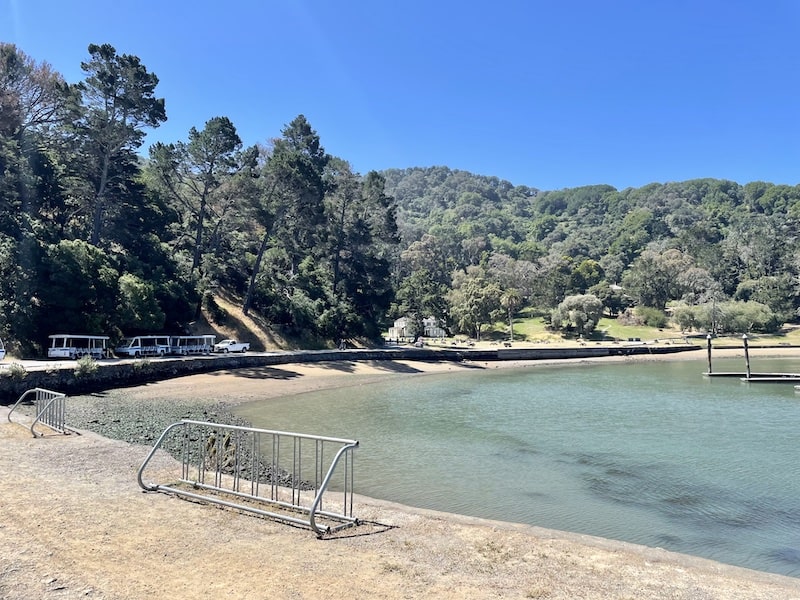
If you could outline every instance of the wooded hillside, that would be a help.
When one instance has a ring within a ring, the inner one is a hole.
[[[376,339],[396,317],[407,316],[418,334],[424,317],[436,316],[449,332],[479,336],[484,325],[511,318],[525,307],[535,307],[556,328],[589,334],[599,311],[657,323],[667,308],[682,328],[721,331],[769,330],[795,318],[799,307],[797,233],[800,210],[800,187],[760,182],[740,183],[709,179],[663,183],[622,190],[600,185],[549,192],[444,167],[398,169],[356,174],[345,159],[328,155],[317,132],[302,114],[292,119],[281,132],[264,132],[266,144],[245,149],[234,125],[226,116],[213,117],[170,144],[156,143],[143,153],[144,132],[167,120],[166,102],[157,95],[158,79],[134,56],[119,53],[110,45],[89,45],[83,81],[73,83],[12,45],[0,44],[0,335],[23,355],[40,353],[51,333],[125,334],[185,331],[204,309],[209,316],[221,313],[214,298],[223,292],[282,335],[319,345],[343,338]]]

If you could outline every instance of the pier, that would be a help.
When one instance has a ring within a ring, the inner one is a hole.
[[[742,338],[745,358],[745,372],[713,372],[712,363],[712,350],[711,341],[712,337],[709,333],[707,337],[708,369],[703,375],[707,377],[734,377],[748,383],[795,383],[800,382],[800,373],[758,372],[751,372],[749,353],[749,343],[747,334],[743,334]],[[800,386],[796,386],[799,390]]]

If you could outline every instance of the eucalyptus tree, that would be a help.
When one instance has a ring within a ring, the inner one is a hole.
[[[553,252],[537,260],[537,270],[538,276],[533,289],[532,296],[536,305],[545,308],[554,308],[562,301],[569,291],[573,268],[570,259]]]
[[[90,44],[88,48],[90,59],[80,64],[87,78],[77,86],[82,96],[83,108],[75,125],[81,142],[80,154],[87,160],[86,179],[91,182],[90,196],[87,200],[89,217],[89,241],[96,246],[100,243],[107,211],[122,192],[131,174],[130,165],[136,163],[135,152],[144,142],[145,128],[157,127],[166,120],[164,99],[155,97],[155,89],[159,80],[155,74],[149,73],[138,57],[126,54],[118,54],[113,46]]]
[[[765,276],[755,279],[745,279],[739,285],[734,296],[735,300],[758,302],[769,307],[772,312],[783,322],[792,321],[797,317],[798,297],[798,287],[796,279],[790,273],[784,273],[779,275]]]
[[[370,172],[364,179],[352,172],[348,163],[340,159],[331,159],[328,166],[328,192],[325,199],[328,232],[326,245],[331,273],[330,295],[334,303],[348,306],[355,316],[351,321],[356,326],[355,330],[335,332],[340,336],[357,334],[378,335],[378,326],[391,302],[393,294],[391,275],[392,248],[399,242],[395,217],[394,199],[385,194],[385,179],[376,172]]]
[[[262,193],[255,209],[262,229],[261,242],[252,270],[243,308],[244,314],[248,313],[253,303],[262,270],[264,257],[268,255],[270,247],[280,249],[286,260],[281,267],[280,277],[288,282],[297,274],[300,263],[305,259],[314,255],[325,232],[325,211],[323,202],[326,190],[324,173],[329,160],[317,133],[302,114],[283,128],[281,137],[273,140],[271,151],[264,164],[261,175]],[[289,285],[282,296],[291,298],[292,292]],[[264,281],[263,285],[269,287],[275,282]]]
[[[639,304],[664,311],[667,301],[681,298],[686,291],[686,281],[680,277],[695,265],[692,258],[676,249],[670,249],[663,252],[647,249],[642,252],[623,276],[623,286],[629,294],[635,298]]]
[[[67,159],[63,154],[64,125],[72,114],[76,97],[75,89],[66,84],[62,76],[46,63],[38,63],[13,45],[0,43],[0,160],[3,176],[0,186],[1,230],[9,231],[18,240],[35,228],[38,237],[53,240],[53,235],[68,221],[64,188],[60,175]]]
[[[793,271],[797,254],[796,243],[798,239],[797,222],[783,214],[764,215],[760,214],[737,214],[730,224],[727,237],[722,245],[731,249],[741,262],[741,279],[756,279],[761,277],[778,275]]]
[[[64,121],[71,103],[76,98],[61,74],[55,71],[49,63],[36,61],[12,44],[0,42],[0,97],[5,97],[4,110],[0,112],[0,118],[6,115],[16,113],[19,118],[19,130],[41,130],[51,126],[61,125]]]
[[[486,262],[486,268],[487,276],[504,290],[514,290],[519,297],[517,304],[519,308],[530,300],[533,294],[540,276],[539,269],[536,263],[522,259],[515,259],[501,253],[493,253]]]
[[[501,302],[502,291],[497,284],[488,280],[482,268],[478,267],[469,267],[465,273],[460,271],[455,274],[452,290],[448,296],[451,317],[457,329],[475,336],[477,340],[481,339],[483,327],[492,323],[503,316],[503,310]]]
[[[175,249],[186,249],[191,257],[189,272],[203,274],[202,261],[204,253],[218,245],[219,229],[231,212],[243,207],[242,195],[255,192],[254,188],[248,187],[251,182],[251,174],[256,165],[257,149],[253,147],[245,150],[234,125],[227,117],[214,117],[206,122],[205,127],[200,131],[193,127],[189,130],[188,141],[171,144],[157,143],[150,147],[150,164],[148,168],[158,186],[169,199],[179,219],[179,228],[176,234]]]
[[[75,98],[74,90],[46,62],[39,63],[11,44],[0,43],[0,174],[0,313],[0,333],[19,340],[34,339],[37,329],[39,288],[37,275],[41,269],[45,244],[56,242],[62,236],[69,220],[68,203],[60,173],[65,170],[61,144],[64,124],[68,117]]]

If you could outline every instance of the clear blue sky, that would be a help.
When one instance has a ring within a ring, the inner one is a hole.
[[[545,190],[604,183],[620,188],[702,177],[726,178],[742,183],[758,180],[795,185],[800,181],[800,1],[790,0],[634,0],[608,1],[498,0],[494,2],[411,0],[405,2],[305,0],[158,0],[0,0],[0,40],[14,44],[38,61],[47,61],[72,84],[84,78],[79,63],[88,59],[88,43],[111,43],[119,53],[135,54],[161,80],[156,93],[166,99],[168,122],[148,135],[148,142],[185,140],[191,126],[201,129],[212,116],[228,116],[247,145],[279,136],[282,127],[302,112],[316,129],[327,152],[348,160],[357,171],[441,165],[499,178]]]

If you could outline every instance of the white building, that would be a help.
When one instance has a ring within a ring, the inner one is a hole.
[[[389,327],[388,338],[394,340],[398,340],[402,338],[408,337],[408,320],[405,316],[395,320],[393,327]]]
[[[439,320],[432,316],[427,318],[423,319],[424,337],[437,338],[441,338],[446,336],[446,332],[439,324]]]

